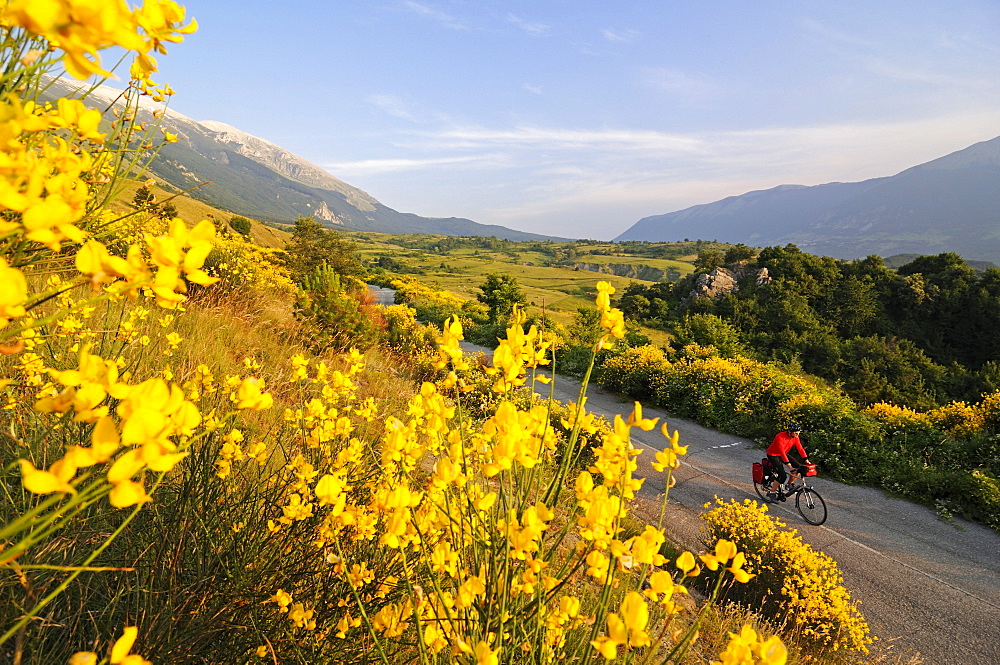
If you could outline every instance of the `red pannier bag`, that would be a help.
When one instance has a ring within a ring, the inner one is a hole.
[[[754,462],[752,465],[752,472],[753,482],[757,484],[762,484],[764,479],[764,470],[762,464],[758,462]]]

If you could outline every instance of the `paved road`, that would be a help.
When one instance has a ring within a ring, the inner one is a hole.
[[[980,526],[958,520],[946,524],[933,511],[910,503],[887,498],[881,491],[815,478],[813,484],[826,500],[830,515],[823,527],[806,524],[791,503],[773,505],[770,512],[795,529],[806,542],[836,559],[853,598],[859,601],[873,633],[880,638],[872,652],[919,653],[928,665],[952,663],[1000,665],[1000,534]],[[645,406],[643,417],[659,417],[680,432],[681,444],[690,446],[669,495],[667,530],[677,542],[696,548],[700,525],[697,515],[716,496],[726,500],[756,498],[750,478],[750,465],[764,454],[749,440],[714,431]],[[664,476],[649,467],[654,452],[663,448],[663,438],[658,429],[650,432],[632,431],[637,447],[649,452],[639,455],[639,474],[647,478],[640,497],[647,502],[638,509],[655,518],[664,488]],[[612,419],[615,413],[629,414],[632,404],[594,386],[588,392],[588,409]],[[576,401],[580,383],[559,376],[554,395],[560,401]],[[468,351],[492,351],[465,344]],[[808,451],[808,432],[802,437]]]

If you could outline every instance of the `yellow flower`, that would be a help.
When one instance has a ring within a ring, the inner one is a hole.
[[[148,665],[149,662],[136,655],[130,655],[131,650],[137,637],[137,627],[126,627],[122,636],[113,645],[110,657],[110,663],[113,665]]]
[[[671,600],[674,593],[686,593],[686,588],[680,585],[675,584],[670,573],[664,570],[660,570],[651,574],[648,580],[650,586],[643,593],[652,600],[664,606],[667,612],[672,614],[679,611],[678,605]]]
[[[659,418],[647,419],[643,419],[642,414],[642,406],[638,401],[634,401],[634,409],[627,421],[628,426],[637,426],[644,431],[650,431],[656,424]]]
[[[270,408],[273,404],[273,399],[270,393],[261,393],[264,386],[263,380],[251,377],[249,377],[243,380],[236,392],[236,408],[240,410],[261,410]]]
[[[97,654],[93,652],[77,652],[68,660],[68,665],[97,665]]]
[[[617,656],[617,646],[626,644],[628,640],[628,629],[625,624],[616,613],[609,613],[606,622],[608,634],[598,638],[590,643],[606,660],[614,660]]]
[[[269,599],[275,602],[279,605],[279,609],[283,612],[287,612],[288,608],[292,601],[292,596],[286,592],[279,588],[274,595]]]
[[[48,471],[36,469],[30,461],[23,459],[19,460],[21,469],[23,487],[34,494],[47,494],[55,492],[72,493],[76,491],[68,482],[75,474],[78,469],[64,458],[52,464]]]
[[[700,557],[708,569],[713,571],[717,570],[719,565],[727,562],[735,557],[737,552],[737,547],[733,542],[723,539],[719,539],[716,544],[714,554],[707,554]]]
[[[669,434],[666,422],[661,427],[661,432],[668,440],[670,444],[670,448],[654,454],[655,462],[651,463],[652,468],[658,472],[662,472],[667,469],[676,469],[679,465],[678,456],[686,454],[688,446],[678,446],[679,432],[675,430],[673,434]]]
[[[598,281],[596,286],[598,293],[596,297],[596,305],[597,309],[603,312],[609,311],[611,309],[610,302],[610,295],[615,294],[615,288],[605,281]]]
[[[476,665],[499,665],[499,658],[500,648],[494,651],[490,649],[488,644],[483,641],[479,641],[476,646],[474,652],[476,659]]]
[[[307,378],[308,360],[301,354],[296,354],[291,357],[290,360],[294,371],[293,372],[292,380],[302,380]]]
[[[25,310],[23,306],[27,299],[27,282],[22,272],[16,268],[10,267],[2,257],[0,257],[0,328],[6,326],[9,320],[18,317],[25,316]]]
[[[722,661],[713,661],[711,665],[785,665],[787,658],[787,650],[776,636],[762,642],[755,630],[750,625],[744,625],[740,633],[729,633],[730,640],[724,652],[720,656]]]
[[[641,594],[633,591],[627,594],[620,607],[621,617],[629,632],[629,645],[635,647],[648,646],[652,642],[646,630],[649,618],[648,608],[645,600]]]
[[[685,551],[677,559],[676,564],[679,569],[684,572],[686,576],[694,577],[700,574],[700,568],[698,567],[693,554],[689,551]]]
[[[742,568],[746,561],[746,558],[743,552],[739,552],[733,559],[733,563],[727,569],[739,583],[746,583],[756,575],[754,574],[748,573],[742,569]]]
[[[303,604],[299,603],[294,603],[289,613],[289,618],[297,627],[304,628],[308,630],[312,630],[316,628],[316,623],[313,610],[306,610]]]
[[[601,313],[600,326],[608,330],[610,336],[620,339],[624,338],[625,334],[625,323],[622,311],[616,308],[612,308]]]
[[[476,576],[470,576],[460,586],[458,590],[458,596],[456,599],[456,607],[460,609],[471,607],[476,597],[484,594],[486,590],[485,582],[482,577]]]
[[[137,482],[130,480],[125,480],[115,484],[109,495],[110,503],[117,508],[123,508],[151,501],[152,499],[145,491],[144,487],[141,482]]]
[[[338,623],[336,627],[337,629],[336,638],[345,639],[347,631],[352,628],[359,627],[362,622],[362,618],[352,618],[349,613],[345,613],[345,614]]]

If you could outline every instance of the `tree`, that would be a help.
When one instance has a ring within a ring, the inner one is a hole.
[[[171,220],[178,216],[178,211],[175,205],[171,202],[165,203],[157,209],[156,214],[159,218],[166,220]]]
[[[638,294],[627,294],[622,297],[619,303],[619,307],[625,316],[638,320],[644,320],[649,318],[651,302],[646,296]]]
[[[602,335],[602,331],[600,327],[601,312],[597,309],[593,307],[580,307],[574,316],[574,320],[568,329],[574,341],[584,346],[588,347],[593,346]]]
[[[830,295],[829,311],[825,313],[829,319],[834,322],[841,335],[846,338],[863,335],[869,333],[871,325],[882,315],[883,311],[873,286],[854,277],[850,276],[840,280]]]
[[[507,323],[515,305],[524,306],[527,302],[526,297],[513,276],[509,274],[489,273],[485,283],[479,287],[481,292],[476,298],[488,307],[488,315],[490,323],[497,324]]]
[[[249,236],[252,228],[250,220],[240,216],[235,216],[230,219],[229,224],[232,229],[244,236]]]
[[[717,249],[705,249],[698,252],[698,257],[694,263],[695,267],[701,270],[708,272],[723,265],[725,261],[725,256],[723,252]]]
[[[137,189],[133,199],[133,203],[137,209],[152,212],[155,210],[156,206],[155,197],[149,187],[144,184]]]
[[[742,243],[740,243],[727,249],[724,256],[724,261],[726,265],[731,265],[752,259],[756,253],[754,249]]]
[[[677,344],[681,346],[693,343],[703,346],[714,346],[722,357],[733,357],[739,355],[748,355],[740,332],[730,323],[719,317],[712,314],[694,314],[675,324],[673,331]]]
[[[312,217],[300,217],[296,220],[292,233],[292,239],[286,248],[286,264],[294,275],[300,276],[308,274],[325,264],[337,274],[346,275],[355,274],[360,270],[361,262],[354,243],[343,238],[339,233],[326,229]]]

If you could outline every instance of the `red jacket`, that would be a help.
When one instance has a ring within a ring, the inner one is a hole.
[[[788,453],[794,446],[803,459],[809,458],[804,449],[798,436],[790,434],[786,431],[781,431],[775,437],[771,444],[766,451],[766,455],[780,457],[784,463],[789,464]]]

